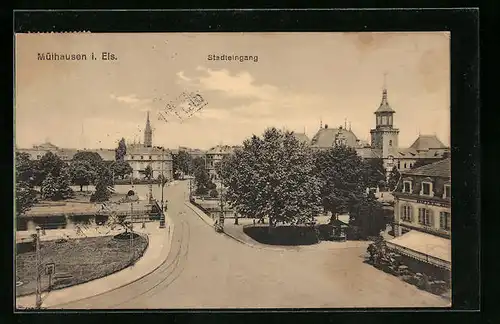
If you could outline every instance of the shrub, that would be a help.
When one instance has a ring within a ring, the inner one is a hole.
[[[212,198],[218,198],[219,195],[217,190],[216,189],[212,189],[211,191],[210,189],[209,196]]]
[[[274,245],[308,245],[315,244],[319,242],[318,236],[315,228],[310,226],[280,226],[273,228],[270,235],[268,226],[247,226],[242,230],[249,236],[260,243]]]

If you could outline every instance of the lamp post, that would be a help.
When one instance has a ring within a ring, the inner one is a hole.
[[[165,224],[164,205],[164,188],[165,182],[163,169],[164,165],[164,149],[162,146],[162,152],[161,171],[161,204],[160,219],[160,223],[159,227],[161,228],[165,228]]]
[[[36,243],[36,281],[37,279],[36,286],[36,309],[40,309],[42,304],[41,293],[41,275],[40,270],[41,266],[40,245],[40,228],[38,225],[36,228],[35,245]]]

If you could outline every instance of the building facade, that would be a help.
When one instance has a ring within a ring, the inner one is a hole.
[[[133,169],[132,176],[133,179],[144,179],[145,175],[144,172],[149,165],[152,170],[152,179],[158,179],[162,173],[163,176],[169,180],[173,180],[173,163],[171,151],[162,147],[157,146],[153,146],[153,136],[148,111],[147,115],[146,124],[144,132],[144,144],[138,143],[127,144],[127,152],[125,156],[125,159]]]
[[[448,158],[410,170],[402,172],[402,177],[397,189],[393,194],[395,198],[393,227],[395,238],[386,242],[388,249],[423,264],[431,265],[435,268],[451,271],[451,162]],[[441,279],[449,281],[449,276],[446,271]]]
[[[402,177],[397,189],[393,194],[395,198],[394,215],[394,232],[395,236],[400,236],[412,230],[415,230],[450,239],[451,233],[451,163],[449,158],[411,170],[401,172]]]
[[[218,180],[219,176],[216,169],[217,164],[221,162],[224,157],[233,153],[239,146],[219,145],[213,147],[206,152],[205,157],[205,167],[209,176],[210,180]]]
[[[411,169],[416,162],[423,159],[427,162],[437,161],[449,156],[450,150],[434,135],[420,135],[410,147],[399,147],[398,139],[399,135],[399,129],[394,127],[394,118],[395,110],[389,105],[387,89],[383,89],[381,102],[378,108],[375,112],[375,128],[370,130],[371,138],[370,143],[365,143],[357,138],[357,137],[347,125],[341,126],[337,128],[329,128],[328,125],[321,126],[311,142],[312,148],[318,150],[327,149],[340,145],[344,145],[354,148],[361,157],[365,159],[382,159],[387,175],[395,166],[398,170],[403,171]]]

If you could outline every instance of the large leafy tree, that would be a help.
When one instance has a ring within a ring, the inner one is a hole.
[[[25,153],[16,153],[15,170],[16,181],[15,188],[16,215],[21,215],[27,211],[35,204],[37,200],[37,196],[36,192],[33,187],[34,177],[35,175],[34,170],[34,166],[35,162],[30,160],[29,154]]]
[[[71,176],[72,182],[76,185],[80,186],[80,191],[83,191],[83,186],[87,186],[92,182],[95,177],[95,173],[96,171],[88,160],[77,160],[72,162],[70,166],[70,170],[69,171]]]
[[[193,159],[189,153],[183,150],[180,150],[177,154],[173,155],[173,169],[174,173],[179,172],[179,171],[185,174],[189,174],[191,172]]]
[[[349,222],[358,238],[363,239],[373,236],[379,236],[381,231],[386,229],[388,221],[384,214],[383,208],[381,203],[377,201],[372,192],[370,194],[360,199],[350,206],[349,211],[350,217]]]
[[[151,165],[147,165],[145,169],[142,171],[142,175],[143,174],[145,179],[152,179],[153,175],[153,171],[151,167]]]
[[[269,231],[278,222],[293,224],[302,223],[318,214],[320,210],[320,189],[318,180],[314,173],[314,162],[309,148],[297,140],[293,133],[280,131],[275,128],[269,128],[264,133],[262,138],[255,136],[244,141],[242,149],[237,150],[220,165],[222,182],[228,188],[225,196],[227,200],[239,214],[258,218],[269,217]]]
[[[199,195],[203,195],[207,194],[210,189],[212,188],[210,179],[207,170],[203,167],[199,167],[194,170],[195,181],[196,185],[195,194]]]
[[[348,211],[350,205],[356,203],[364,196],[367,185],[366,167],[365,163],[353,148],[342,145],[324,151],[320,151],[315,154],[315,166],[316,172],[321,181],[321,197],[324,210],[330,212],[334,215]]]
[[[98,181],[97,177],[98,175],[99,169],[106,166],[103,166],[104,162],[101,156],[96,152],[84,151],[80,151],[82,152],[77,152],[73,157],[72,161],[73,163],[77,161],[85,161],[90,164],[92,172],[94,177],[91,182],[92,182],[95,186]]]
[[[365,160],[366,172],[366,176],[365,180],[368,187],[372,188],[377,186],[382,188],[386,188],[386,174],[382,158],[377,158],[375,159],[369,159]]]
[[[49,173],[42,183],[42,196],[44,199],[57,201],[58,200],[63,200],[69,198],[73,196],[73,191],[70,187],[71,183],[71,176],[68,167],[62,168],[58,177],[54,177],[53,175]]]
[[[114,175],[123,179],[128,175],[132,174],[133,170],[132,168],[128,162],[124,160],[116,160],[118,161],[113,161],[111,164],[112,171],[114,172]]]
[[[34,186],[41,186],[41,193],[43,193],[43,188],[42,183],[49,174],[54,178],[58,178],[61,174],[61,170],[66,167],[66,163],[60,159],[61,158],[51,152],[48,152],[42,156],[41,159],[34,163]]]
[[[111,168],[103,163],[102,163],[97,171],[97,175],[95,179],[95,191],[90,197],[91,202],[103,202],[108,200],[111,196],[111,192],[110,188],[112,188],[114,184],[113,183],[113,176]]]

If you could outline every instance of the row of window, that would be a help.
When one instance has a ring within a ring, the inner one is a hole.
[[[412,168],[413,164],[414,163],[406,163],[406,161],[403,165],[403,169]],[[401,161],[398,161],[397,168],[400,169],[401,169]]]
[[[433,186],[432,182],[422,181],[421,186],[420,195],[429,196],[434,196],[433,187]],[[412,183],[412,181],[407,180],[403,180],[403,188],[402,192],[405,193],[412,193],[413,188]],[[449,184],[445,184],[444,187],[443,194],[442,198],[451,198],[451,185]]]
[[[434,226],[434,216],[432,210],[425,208],[418,208],[418,223],[425,226]],[[444,230],[451,230],[451,213],[442,211],[439,216],[440,225],[439,227]],[[401,208],[401,220],[407,222],[413,222],[413,208],[409,205],[403,205]]]

